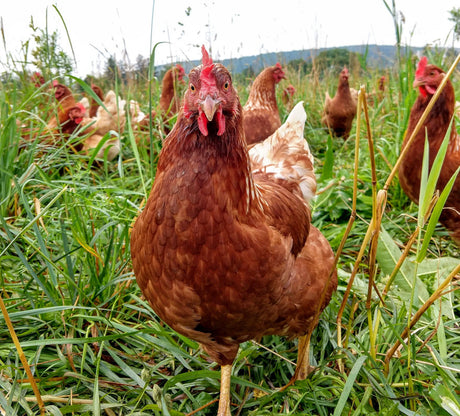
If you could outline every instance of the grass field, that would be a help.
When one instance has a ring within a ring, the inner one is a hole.
[[[122,151],[117,159],[94,166],[88,163],[92,156],[71,153],[67,141],[79,141],[76,136],[49,147],[38,140],[24,141],[15,121],[43,132],[53,100],[47,85],[37,90],[23,71],[19,69],[3,76],[3,87],[0,92],[0,293],[4,308],[0,317],[0,415],[17,415],[151,415],[216,414],[220,372],[195,343],[170,330],[157,317],[141,295],[132,272],[129,245],[131,227],[153,184],[158,151],[161,147],[161,120],[156,120],[149,147],[136,146],[135,134],[127,127],[122,136]],[[415,59],[407,53],[399,66],[381,71],[358,68],[351,73],[351,85],[356,88],[363,84],[371,93],[383,72],[389,80],[384,95],[368,107],[368,118],[362,111],[348,141],[332,139],[320,123],[325,90],[334,93],[338,74],[328,73],[321,77],[290,71],[277,92],[291,82],[296,89],[295,101],[303,100],[308,116],[305,135],[315,156],[319,192],[315,201],[313,221],[327,237],[336,252],[344,241],[338,261],[339,287],[312,337],[311,361],[317,368],[307,379],[280,393],[276,390],[288,382],[295,369],[296,341],[274,336],[242,344],[233,371],[232,395],[233,415],[460,415],[460,314],[458,286],[460,252],[439,224],[433,230],[421,219],[425,214],[404,195],[396,179],[388,181],[398,157],[415,91],[411,89]],[[149,106],[146,79],[116,85],[123,99],[137,98],[146,112]],[[246,100],[250,79],[237,83],[243,104]],[[428,58],[447,70],[449,65],[436,53]],[[421,230],[413,245],[402,255],[417,226]],[[153,84],[152,106],[158,105],[159,84]],[[343,239],[351,217],[355,218],[347,238]],[[460,92],[458,72],[451,79]],[[78,82],[68,78],[77,92]],[[281,107],[283,119],[289,111]],[[26,371],[32,371],[34,384]]]

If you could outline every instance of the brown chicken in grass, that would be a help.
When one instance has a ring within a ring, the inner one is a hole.
[[[83,104],[86,110],[86,117],[91,117],[89,118],[95,117],[98,109],[100,105],[98,101],[92,96],[91,95],[89,99],[85,95],[79,102]],[[94,84],[91,84],[91,88],[92,90],[99,99],[102,103],[104,99],[104,95],[102,89],[98,86]]]
[[[412,201],[418,204],[421,176],[421,170],[424,150],[425,138],[428,137],[429,147],[429,163],[430,169],[451,122],[452,126],[447,150],[436,188],[442,191],[454,173],[460,165],[460,137],[456,130],[454,115],[455,107],[455,95],[452,83],[449,79],[446,85],[421,128],[402,159],[399,169],[399,181],[402,188]],[[423,57],[419,62],[416,72],[413,86],[419,88],[419,94],[411,110],[408,127],[405,136],[402,147],[404,149],[422,114],[445,76],[445,72],[440,68],[427,62],[427,58]],[[439,220],[449,231],[454,241],[460,246],[460,174],[456,180],[442,212]]]
[[[352,124],[357,112],[357,94],[352,94],[349,84],[349,72],[347,68],[344,68],[339,75],[339,81],[337,91],[332,99],[326,91],[326,95],[324,109],[324,113],[322,119],[322,124],[330,129],[333,134],[338,137],[342,137],[345,141],[348,138],[352,127]]]
[[[166,117],[170,117],[178,113],[180,107],[179,88],[178,89],[179,83],[184,83],[183,79],[185,75],[185,69],[179,64],[175,64],[177,65],[167,70],[163,78],[162,83],[162,87],[159,105],[163,113]]]
[[[282,96],[282,100],[285,107],[288,111],[291,111],[294,105],[294,95],[296,91],[294,86],[290,83],[283,91]]]
[[[89,103],[90,101],[89,112],[89,117],[96,117],[98,109],[100,105],[96,100],[94,97],[90,97]],[[91,84],[91,88],[92,90],[100,100],[101,102],[104,101],[104,94],[102,88],[94,84]]]
[[[45,80],[43,76],[40,72],[34,72],[31,76],[31,80],[36,88],[39,88],[45,84]]]
[[[52,84],[52,89],[56,101],[56,105],[52,112],[46,125],[45,129],[29,128],[20,122],[17,122],[20,132],[22,138],[27,142],[38,140],[40,143],[52,146],[62,143],[62,139],[66,140],[76,132],[80,127],[82,121],[86,114],[86,110],[83,104],[76,102],[71,90],[66,86],[54,80]],[[36,74],[38,86],[41,86],[41,81]],[[79,145],[75,144],[74,150],[79,150]]]
[[[248,99],[243,108],[243,125],[247,144],[250,145],[262,141],[272,134],[275,130],[281,126],[281,121],[276,96],[276,86],[281,80],[286,78],[285,74],[280,64],[275,65],[264,69],[256,78],[251,87]]]
[[[232,365],[241,342],[271,334],[301,338],[298,364],[293,380],[305,378],[308,371],[308,350],[310,336],[318,321],[319,314],[328,303],[337,284],[333,253],[329,244],[320,232],[312,225],[308,201],[315,194],[316,184],[313,168],[313,159],[303,135],[306,116],[301,102],[295,107],[282,127],[267,141],[254,146],[248,154],[244,135],[241,106],[229,72],[222,64],[213,63],[203,46],[203,63],[190,72],[188,89],[174,128],[166,139],[159,157],[155,180],[145,208],[136,221],[131,234],[131,252],[134,271],[138,284],[160,318],[178,332],[198,342],[221,367],[221,390],[218,415],[230,415],[230,380]]]
[[[179,85],[184,83],[185,70],[180,64],[176,64],[175,66],[167,70],[163,78],[162,83],[161,93],[159,101],[159,105],[164,125],[163,125],[165,133],[169,133],[170,129],[167,124],[170,118],[174,116],[178,113],[180,105],[179,90],[180,90]],[[151,115],[145,113],[141,111],[139,103],[131,99],[130,106],[130,113],[134,131],[135,130],[149,130],[150,124],[155,118],[157,114],[155,110],[151,110]]]
[[[60,133],[66,136],[70,136],[79,128],[84,116],[85,116],[86,110],[81,103],[77,103],[70,89],[64,85],[55,80],[53,82],[54,94],[57,102],[56,115],[52,116],[47,125],[47,129],[52,131],[50,132]]]

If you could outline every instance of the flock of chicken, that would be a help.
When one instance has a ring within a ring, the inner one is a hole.
[[[451,127],[448,147],[437,184],[437,189],[441,192],[460,166],[460,136],[456,130],[454,117],[456,108],[455,94],[452,83],[448,80],[442,92],[413,140],[409,140],[431,99],[436,92],[446,74],[442,69],[427,62],[427,57],[422,57],[418,64],[413,85],[419,89],[419,94],[411,110],[408,126],[402,146],[403,154],[399,168],[398,174],[400,185],[404,191],[413,202],[418,203],[421,180],[421,174],[425,142],[428,137],[429,149],[429,164],[430,170],[450,125]],[[325,103],[322,123],[330,129],[334,135],[347,139],[350,133],[353,120],[356,115],[357,105],[357,91],[349,87],[348,78],[348,71],[345,67],[340,74],[338,87],[336,95],[331,99],[327,93]],[[450,233],[453,240],[460,246],[460,175],[458,175],[440,216],[440,221]],[[383,91],[385,80],[383,76],[379,81],[379,90]],[[404,149],[409,142],[408,149]]]
[[[173,87],[185,75],[179,66],[166,74],[162,94],[164,117],[177,113],[176,123],[164,141],[151,194],[132,231],[131,252],[134,272],[139,286],[159,317],[178,332],[197,341],[221,367],[221,392],[218,415],[230,415],[230,381],[232,365],[241,342],[271,334],[299,337],[298,365],[292,381],[305,378],[309,371],[309,340],[321,312],[329,302],[337,284],[334,256],[331,247],[319,230],[312,225],[309,202],[316,194],[316,182],[311,152],[304,137],[305,111],[301,102],[295,105],[285,123],[281,125],[275,92],[276,85],[286,76],[279,64],[262,71],[253,83],[247,103],[242,107],[228,70],[222,64],[214,63],[203,46],[202,64],[190,71],[188,87],[181,105]],[[111,91],[104,97],[94,88],[103,105],[94,100],[85,104],[76,102],[68,88],[55,83],[55,95],[59,105],[58,116],[49,122],[48,127],[70,135],[77,127],[89,133],[82,143],[83,151],[100,146],[99,154],[113,160],[119,150],[119,137],[124,125],[124,102]],[[449,81],[402,161],[398,177],[403,189],[413,201],[418,202],[424,142],[428,136],[431,164],[454,115],[455,98],[452,85]],[[336,136],[348,138],[357,109],[357,97],[348,84],[349,73],[346,67],[340,74],[337,92],[334,98],[326,97],[322,122]],[[412,109],[404,147],[420,117],[444,76],[444,71],[422,59],[418,65],[414,85],[421,91]],[[440,219],[460,245],[460,179],[458,177]],[[441,190],[460,164],[460,139],[453,124],[448,151],[438,184]],[[141,113],[137,103],[131,102],[131,119],[137,129],[147,124],[151,117]],[[293,96],[292,86],[283,96],[287,103]]]
[[[74,135],[82,138],[73,146],[73,150],[88,153],[92,150],[97,148],[96,158],[111,161],[119,154],[121,146],[120,137],[125,128],[126,120],[126,100],[121,99],[113,90],[109,90],[105,95],[98,85],[91,84],[92,94],[77,101],[70,88],[54,80],[52,85],[57,105],[46,126],[46,130],[39,140],[48,144],[55,144],[60,143],[59,137],[66,139]],[[178,112],[180,102],[177,92],[176,83],[183,82],[185,71],[180,64],[168,70],[162,80],[162,93],[159,104],[162,118],[166,120]],[[130,99],[129,106],[130,121],[134,130],[148,129],[149,125],[156,115],[153,110],[151,116],[142,112],[138,102]],[[32,79],[38,88],[46,82],[39,73],[34,73]],[[22,137],[28,140],[33,140],[37,139],[36,135],[31,133],[28,129],[22,128]]]
[[[285,123],[281,125],[274,88],[286,76],[279,64],[262,71],[253,83],[246,106],[242,107],[229,72],[223,65],[213,62],[203,46],[202,64],[190,71],[189,84],[175,126],[164,142],[158,163],[155,181],[145,207],[132,228],[131,251],[134,273],[144,295],[160,318],[178,332],[199,342],[212,359],[221,366],[221,391],[217,415],[230,416],[230,381],[233,363],[241,342],[271,334],[299,337],[297,369],[290,383],[306,377],[309,371],[309,344],[311,334],[337,286],[337,277],[332,249],[320,231],[312,225],[309,202],[316,192],[313,158],[303,134],[306,117],[302,102],[295,105]],[[326,97],[323,122],[335,135],[347,138],[356,112],[356,98],[348,86],[348,70],[341,71],[336,97]],[[415,85],[421,87],[421,94],[411,114],[408,135],[437,87],[444,72],[422,60],[419,65]],[[453,101],[439,100],[438,116],[427,120],[428,133],[444,134],[453,115]],[[441,220],[457,237],[460,227],[458,181]],[[456,131],[451,138],[451,149],[442,174],[448,177],[459,165],[459,140]],[[407,192],[406,182],[414,183],[421,167],[410,163],[406,157],[400,170],[403,187]],[[430,140],[432,154],[439,148],[437,136]],[[415,186],[409,196],[415,201],[418,197]],[[445,124],[439,125],[439,113],[444,113]],[[421,152],[424,146],[414,148],[410,155]],[[436,122],[436,131],[429,128]]]

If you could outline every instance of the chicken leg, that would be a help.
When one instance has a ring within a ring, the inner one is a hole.
[[[311,371],[309,363],[309,354],[310,340],[312,333],[310,329],[306,335],[299,337],[298,351],[298,355],[296,369],[294,374],[290,381],[279,390],[282,391],[293,384],[298,380],[304,380]],[[230,395],[231,375],[232,365],[221,365],[221,383],[219,403],[217,416],[231,416],[230,407]]]
[[[230,407],[230,393],[231,375],[232,365],[231,364],[227,365],[221,365],[221,383],[219,403],[218,411],[217,416],[231,416]]]
[[[283,391],[287,388],[292,385],[298,380],[304,380],[308,375],[311,371],[309,363],[309,354],[310,340],[312,333],[310,329],[307,334],[303,336],[299,337],[298,351],[298,355],[295,373],[289,382],[284,386],[279,389],[279,391]]]
[[[295,372],[293,378],[294,382],[298,380],[304,380],[308,375],[311,371],[309,357],[310,346],[310,342],[312,331],[309,331],[307,334],[299,338],[298,353],[297,363]]]

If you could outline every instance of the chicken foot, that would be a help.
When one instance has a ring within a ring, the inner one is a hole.
[[[230,407],[230,395],[231,375],[232,365],[231,364],[227,365],[221,365],[221,383],[219,403],[218,411],[217,416],[231,416]]]

